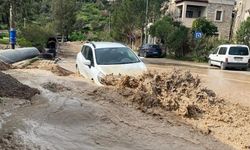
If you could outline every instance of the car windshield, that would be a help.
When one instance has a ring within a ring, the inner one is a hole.
[[[231,47],[229,51],[229,55],[242,55],[246,56],[249,55],[249,52],[247,47]]]
[[[159,49],[160,48],[159,45],[149,45],[150,48],[154,48]]]
[[[138,58],[129,48],[125,47],[117,47],[115,48],[103,48],[95,49],[96,61],[97,64],[100,65],[104,65],[121,64],[125,64],[141,62],[140,61]]]

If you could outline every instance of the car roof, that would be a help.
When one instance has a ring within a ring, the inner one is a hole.
[[[247,45],[237,44],[222,44],[224,45],[220,45],[220,47],[224,46],[225,47],[237,46],[244,47],[249,47]]]
[[[110,48],[113,47],[111,48],[122,47],[126,47],[126,46],[120,43],[116,42],[90,42],[85,44],[86,45],[91,45],[95,48],[97,49],[100,48]]]

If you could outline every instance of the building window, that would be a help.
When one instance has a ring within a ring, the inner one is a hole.
[[[221,10],[217,10],[215,16],[215,21],[222,21],[223,17],[223,11]]]
[[[180,9],[179,18],[182,18],[182,9]]]
[[[193,18],[193,11],[186,11],[186,18]]]
[[[201,11],[198,11],[198,18],[201,17]]]

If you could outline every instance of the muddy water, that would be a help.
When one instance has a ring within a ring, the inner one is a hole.
[[[156,58],[147,58],[143,60],[146,64],[149,69],[157,70],[159,72],[163,72],[167,70],[171,70],[174,68],[178,68],[182,70],[189,70],[193,73],[198,75],[203,79],[204,85],[213,90],[220,96],[234,103],[239,103],[245,106],[250,106],[250,70],[246,71],[231,70],[227,70],[223,71],[215,67],[210,67],[205,62],[204,64],[198,63],[186,62],[171,60],[163,58],[162,59]],[[66,69],[76,73],[75,66],[75,61],[76,55],[79,50],[82,43],[71,43],[61,47],[62,51],[61,52],[62,57],[63,57],[61,61],[59,61],[59,65]]]
[[[92,92],[97,88],[93,84],[85,82],[82,78],[74,77],[58,77],[46,71],[36,70],[12,70],[7,72],[22,82],[31,86],[37,88],[41,91],[41,95],[33,98],[32,105],[28,107],[20,108],[18,110],[11,112],[11,116],[9,116],[3,126],[3,130],[10,130],[15,131],[16,135],[20,136],[24,143],[33,149],[66,150],[79,150],[86,149],[90,150],[103,149],[125,150],[134,149],[148,149],[152,150],[181,149],[232,149],[225,145],[213,137],[203,135],[196,131],[188,125],[180,122],[170,116],[163,119],[154,118],[137,110],[131,105],[122,103],[120,97],[111,92],[104,95],[98,95]],[[55,93],[45,89],[41,86],[48,82],[54,82],[65,86],[72,89],[71,90]]]
[[[145,59],[145,63],[146,62],[149,69],[157,70],[159,72],[163,72],[167,70],[172,70],[170,69],[175,68],[183,70],[187,70],[191,71],[191,73],[199,75],[204,82],[203,84],[209,88],[210,89],[214,90],[218,95],[219,96],[231,101],[232,102],[241,104],[245,106],[250,106],[250,71],[228,70],[221,70],[215,67],[209,67],[205,64],[206,65],[200,65],[196,66],[196,64],[190,63],[191,64],[187,63],[185,65],[181,64],[178,64],[176,61],[172,62],[171,60],[161,59],[152,59],[148,58],[150,59]]]

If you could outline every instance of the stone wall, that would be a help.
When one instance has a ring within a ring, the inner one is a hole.
[[[250,18],[250,0],[238,0],[237,3],[235,10],[236,12],[235,20],[234,25],[234,33],[235,35],[237,31],[240,27],[241,23],[247,19],[249,16]]]
[[[234,5],[223,4],[215,3],[209,3],[209,6],[207,8],[207,19],[211,21],[218,27],[219,37],[223,39],[229,39],[230,34],[231,30],[232,20],[232,16]],[[222,21],[217,21],[215,20],[216,10],[221,10],[223,13],[222,17]]]

